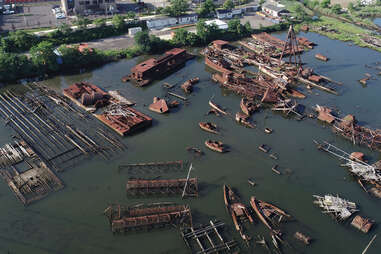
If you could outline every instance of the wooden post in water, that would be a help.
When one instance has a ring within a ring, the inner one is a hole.
[[[190,175],[192,168],[192,164],[191,164],[189,169],[188,172],[188,173],[184,187],[182,195],[182,197],[183,199],[186,193],[186,190],[188,183]]]

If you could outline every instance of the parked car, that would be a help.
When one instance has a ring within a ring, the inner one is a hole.
[[[61,13],[62,11],[60,7],[55,7],[57,8],[52,9],[53,14]]]
[[[64,13],[60,12],[58,13],[56,13],[56,19],[65,19],[66,17]]]

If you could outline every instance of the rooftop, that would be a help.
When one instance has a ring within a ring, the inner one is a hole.
[[[269,9],[275,11],[279,12],[287,9],[284,9],[286,8],[276,6],[271,4],[266,4],[262,6],[264,7],[263,8]]]

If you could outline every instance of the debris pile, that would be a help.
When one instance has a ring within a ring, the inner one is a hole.
[[[233,240],[225,240],[221,232],[225,224],[223,222],[215,221],[216,222],[210,221],[210,224],[199,226],[201,227],[195,228],[191,227],[182,229],[181,233],[184,240],[187,246],[191,249],[192,253],[206,254],[209,253],[217,253],[226,251],[230,252],[237,244],[237,242]],[[197,246],[199,250],[195,252],[195,248],[192,248],[192,246]]]
[[[314,195],[313,196],[316,200],[315,199],[314,204],[316,204],[321,208],[323,209],[323,213],[327,213],[332,215],[333,217],[339,221],[343,221],[347,219],[354,213],[358,211],[356,204],[353,202],[348,201],[337,196],[336,197],[332,195],[328,194],[323,197],[322,196]]]
[[[131,134],[139,130],[143,129],[152,125],[152,118],[126,105],[120,104],[112,104],[106,108],[102,114],[95,115],[97,118],[111,128],[120,135],[124,136],[127,134]]]
[[[372,220],[366,218],[362,218],[362,217],[358,215],[352,220],[351,224],[352,226],[365,233],[368,233],[370,229],[371,229],[373,225],[373,221],[370,221]]]

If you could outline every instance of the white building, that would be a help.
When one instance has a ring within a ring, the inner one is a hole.
[[[197,22],[198,20],[198,15],[196,14],[187,14],[189,15],[184,15],[176,18],[174,17],[162,16],[146,20],[147,27],[150,29],[157,29],[166,27],[171,26],[188,24],[192,24]]]
[[[217,10],[216,11],[216,15],[218,19],[228,19],[232,18],[233,15],[231,10],[219,9]]]
[[[267,14],[274,17],[279,17],[287,13],[289,13],[290,12],[282,7],[279,7],[271,4],[267,4],[262,6],[262,11]]]
[[[140,27],[133,27],[128,29],[128,34],[131,36],[133,36],[137,33],[142,31],[142,28]]]
[[[223,21],[218,19],[213,19],[215,20],[211,20],[205,21],[205,24],[208,25],[208,26],[213,24],[217,26],[218,30],[219,29],[225,30],[228,29],[228,25],[227,23]]]

